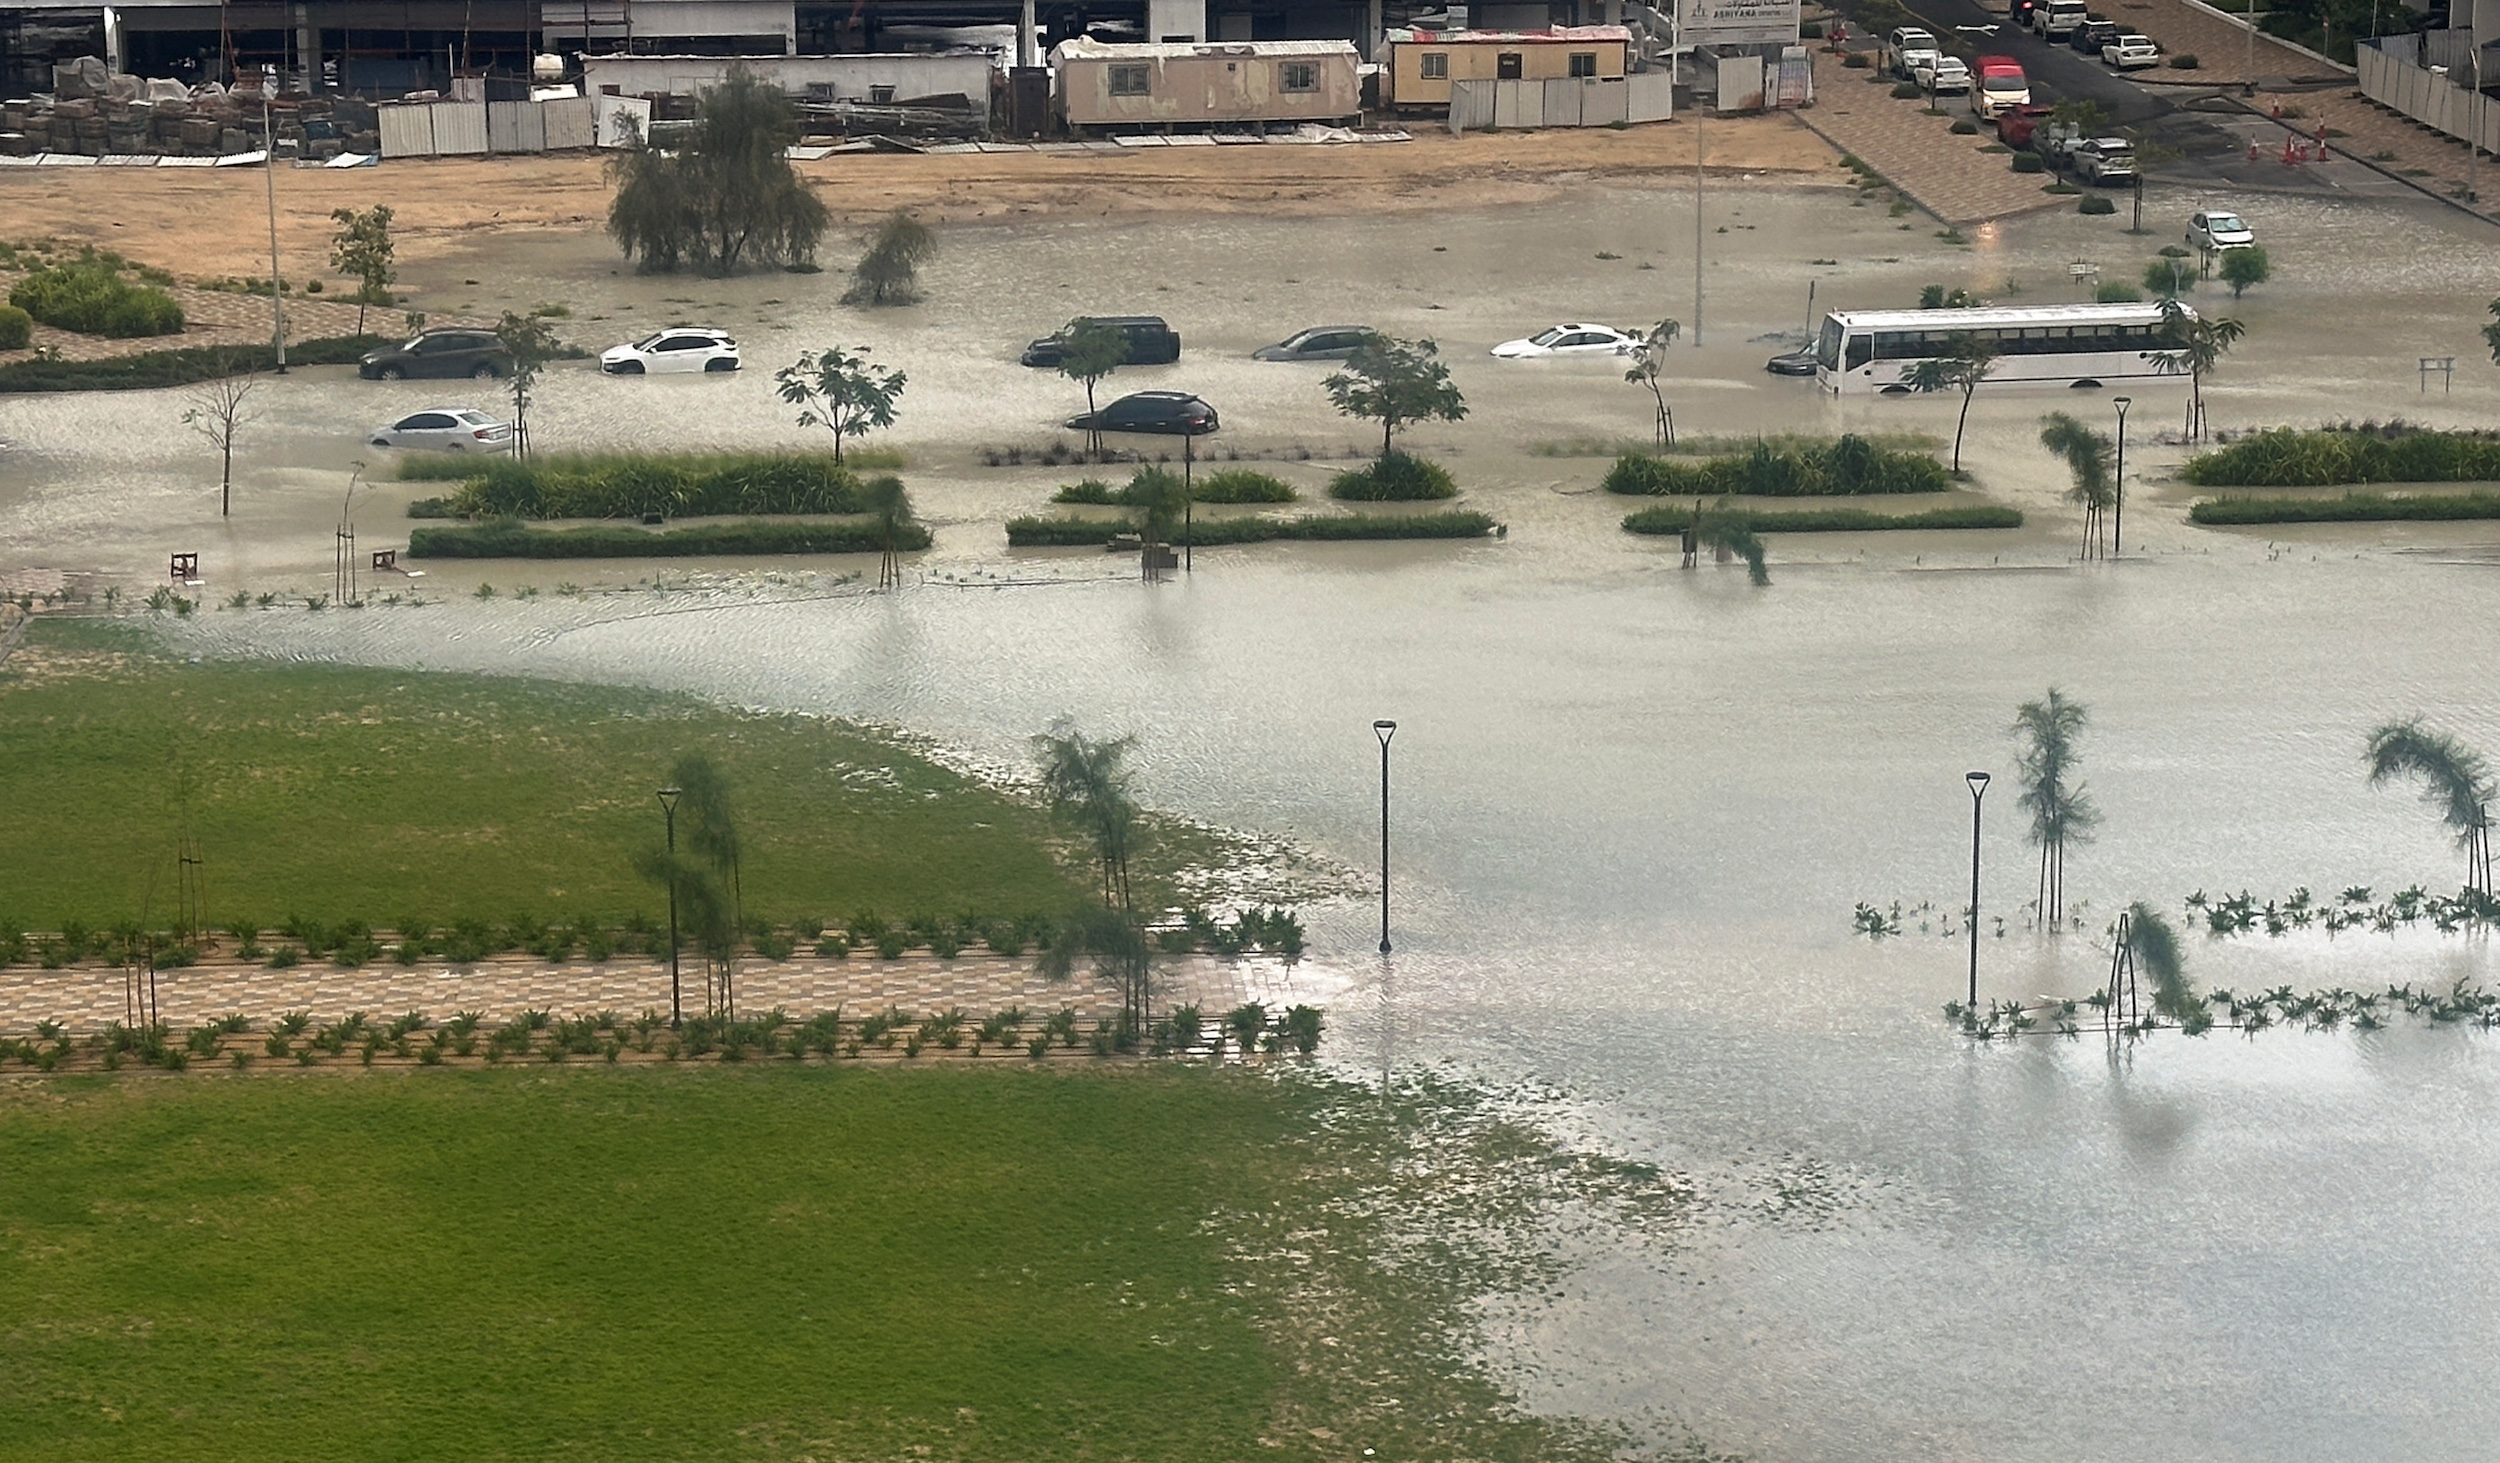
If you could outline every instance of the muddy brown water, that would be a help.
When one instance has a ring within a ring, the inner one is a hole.
[[[2473,1459],[2500,1428],[2495,1287],[2479,1257],[2500,1198],[2500,1055],[2488,1034],[2447,1028],[1970,1047],[1937,1019],[1964,979],[1964,946],[1930,931],[1870,945],[1848,930],[1855,901],[1958,904],[1969,869],[1967,767],[2010,773],[2013,708],[2054,683],[2091,706],[2085,774],[2107,823],[2069,870],[2087,933],[2044,938],[2021,927],[2031,868],[2005,782],[1985,808],[1985,995],[2081,994],[2101,978],[2098,928],[2130,899],[2453,881],[2455,855],[2415,797],[2363,785],[2358,748],[2373,721],[2418,711],[2488,746],[2500,742],[2489,606],[2500,532],[2487,525],[2211,533],[2184,524],[2175,446],[2146,440],[2182,406],[2177,382],[2136,387],[2126,562],[2077,567],[2061,475],[2031,441],[2044,410],[2109,411],[2105,394],[1982,392],[1966,449],[1982,493],[2034,515],[2012,534],[1775,538],[1769,590],[1616,529],[1625,504],[1590,494],[1603,460],[1533,456],[1533,441],[1640,430],[1645,402],[1611,363],[1503,366],[1485,347],[1555,320],[1690,318],[1690,215],[1678,197],[1603,191],[1564,209],[1413,220],[954,230],[918,309],[869,319],[832,307],[826,279],[691,284],[610,276],[592,243],[550,239],[505,260],[507,293],[567,298],[589,340],[684,315],[741,331],[755,366],[740,380],[627,382],[556,372],[540,420],[550,446],[800,443],[763,369],[806,346],[867,341],[914,376],[897,442],[940,541],[904,594],[860,595],[791,565],[665,566],[693,589],[480,603],[460,593],[479,579],[633,585],[651,565],[446,566],[436,604],[359,615],[215,612],[167,630],[198,649],[589,678],[892,723],[1002,763],[1054,717],[1139,736],[1143,789],[1154,803],[1296,840],[1361,868],[1377,859],[1377,717],[1396,717],[1396,954],[1381,959],[1370,903],[1313,912],[1343,1062],[1392,1076],[1432,1063],[1557,1086],[1587,1129],[1629,1154],[1696,1173],[1713,1199],[1676,1246],[1593,1244],[1556,1294],[1487,1303],[1486,1352],[1531,1402],[1777,1459]],[[1218,401],[1237,450],[1357,443],[1320,401],[1315,372],[1241,359],[1264,340],[1339,318],[1440,337],[1474,406],[1468,422],[1415,434],[1511,532],[1478,545],[1276,546],[1203,552],[1189,579],[1149,592],[1102,554],[1007,552],[996,527],[1071,473],[980,467],[975,446],[1045,439],[1077,393],[1012,361],[1021,341],[1080,309],[1164,312],[1190,341],[1180,367],[1121,374],[1115,387],[1180,384]],[[319,586],[356,426],[450,392],[305,373],[272,390],[234,525],[200,513],[201,450],[175,422],[179,392],[0,402],[0,578],[71,566],[138,573],[177,540],[211,553],[212,587]],[[2220,424],[2370,415],[2487,423],[2500,391],[2472,330],[2500,283],[2500,257],[2433,209],[2265,197],[2239,201],[2273,247],[2280,279],[2235,306],[2251,333],[2211,390]],[[1806,305],[1897,303],[1927,280],[2061,299],[2075,257],[2132,276],[2157,243],[2063,214],[1983,231],[1965,251],[1835,195],[1757,190],[1716,203],[1705,344],[1677,355],[1675,395],[1686,431],[1952,429],[1945,401],[1833,401],[1757,370]],[[2483,940],[2350,935],[2187,943],[2200,984],[2370,987],[2492,977]],[[2454,394],[2416,395],[2415,357],[2458,355]],[[403,488],[382,485],[357,509],[363,533],[384,536]],[[2154,190],[2156,221],[2209,200]]]

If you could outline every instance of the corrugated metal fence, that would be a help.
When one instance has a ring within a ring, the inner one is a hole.
[[[453,101],[386,103],[377,109],[384,158],[526,153],[589,148],[597,143],[599,98],[569,98],[542,102],[514,101]]]
[[[2470,80],[2461,64],[2445,75],[2435,73],[2422,64],[2425,36],[2383,37],[2357,49],[2357,74],[2364,96],[2455,139],[2466,140],[2478,120],[2481,125],[2481,146],[2487,151],[2500,152],[2500,108],[2485,97],[2478,111],[2474,92],[2460,80]],[[2462,47],[2448,47],[2451,53],[2461,54]]]
[[[1662,71],[1625,77],[1540,80],[1463,80],[1452,82],[1449,118],[1451,131],[1619,125],[1669,120],[1673,114],[1672,74]]]

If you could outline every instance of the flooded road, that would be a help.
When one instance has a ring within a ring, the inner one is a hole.
[[[1473,259],[1442,267],[1408,222],[1377,278],[1306,299],[1222,271],[1228,252],[1282,259],[1288,233],[1163,231],[1136,243],[1136,276],[1225,280],[1203,330],[1166,294],[1197,355],[1181,369],[1242,447],[1347,444],[1306,374],[1222,358],[1325,317],[1440,323],[1477,413],[1418,436],[1512,532],[1473,546],[1298,545],[1202,552],[1189,580],[1146,591],[1099,554],[1008,554],[995,525],[1074,474],[982,468],[968,447],[1041,432],[1074,389],[999,354],[1099,296],[1032,288],[1008,305],[1006,248],[950,235],[948,290],[881,351],[915,373],[904,431],[915,492],[941,528],[923,581],[902,593],[629,593],[329,614],[216,612],[168,629],[204,649],[609,680],[895,724],[1004,762],[1055,717],[1138,736],[1143,793],[1157,806],[1294,839],[1357,868],[1377,859],[1377,717],[1396,718],[1396,954],[1372,956],[1377,909],[1359,901],[1314,912],[1312,948],[1354,991],[1332,1014],[1338,1059],[1396,1076],[1432,1064],[1556,1085],[1626,1154],[1693,1172],[1715,1196],[1684,1245],[1595,1253],[1559,1292],[1490,1310],[1493,1355],[1531,1402],[1774,1459],[2470,1459],[2500,1430],[2500,1297],[2480,1254],[2500,1202],[2500,1053],[2489,1034],[2400,1023],[2378,1032],[1969,1045],[1937,1016],[1964,981],[1965,946],[1929,930],[1873,944],[1849,932],[1855,902],[1958,905],[1969,873],[1968,767],[1997,772],[1984,824],[1982,999],[2089,991],[2106,967],[2096,933],[2039,936],[2019,919],[2032,882],[2011,792],[2013,710],[2055,684],[2091,708],[2084,774],[2106,823],[2068,872],[2088,932],[2135,898],[2175,911],[2188,892],[2454,884],[2454,851],[2410,792],[2366,787],[2359,753],[2373,722],[2419,712],[2487,747],[2500,745],[2490,614],[2500,526],[2240,535],[2191,530],[2162,482],[2178,447],[2130,452],[2129,561],[2074,566],[2061,475],[2030,438],[2068,394],[1981,396],[1969,453],[1983,492],[2035,515],[2020,534],[1774,542],[1770,589],[1618,531],[1623,503],[1587,495],[1603,461],[1533,456],[1532,441],[1639,429],[1644,403],[1612,367],[1496,370],[1482,346],[1548,320],[1687,312],[1672,270],[1626,275],[1671,199],[1566,221],[1575,260],[1546,220],[1467,220]],[[2459,303],[2500,294],[2500,263],[2428,212],[2267,199],[2281,280],[2236,306],[2251,332],[2212,393],[2220,424],[2373,414],[2471,422],[2500,400]],[[1722,264],[1728,283],[1679,404],[1686,430],[1952,426],[1946,402],[1834,403],[1758,372],[1762,337],[1798,326],[1814,257],[1851,258],[1837,303],[1891,300],[1923,280],[2062,282],[2079,220],[2030,220],[1956,250],[1829,197],[1761,194],[1757,257]],[[55,465],[0,486],[0,563],[143,561],[98,528],[178,490],[170,432],[104,429],[126,398],[7,403],[8,433]],[[2496,977],[2482,938],[2348,934],[2187,942],[2200,986],[2370,987]],[[342,450],[315,428],[380,399],[370,387],[295,381],[257,480],[310,515],[295,529],[238,529],[232,552],[278,576],[325,564]],[[562,374],[548,386],[548,432],[571,445],[798,438],[753,370],[694,412],[620,412],[619,393],[681,387]],[[2456,394],[2415,397],[2413,358],[2458,354]],[[803,320],[749,350],[760,365],[819,334]],[[1088,235],[1070,226],[1047,256],[1071,279]],[[2175,414],[2180,386],[2142,386],[2139,413]],[[783,287],[744,280],[705,300]]]

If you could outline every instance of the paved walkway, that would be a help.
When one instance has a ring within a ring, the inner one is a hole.
[[[2445,136],[2368,101],[2357,90],[2279,94],[2261,92],[2252,104],[2269,114],[2277,104],[2293,114],[2283,125],[2311,136],[2321,124],[2328,128],[2331,149],[2398,176],[2442,198],[2462,204],[2468,170],[2468,149],[2462,141]],[[2474,179],[2480,198],[2473,211],[2500,221],[2500,161],[2485,159]]]
[[[1799,120],[1844,152],[1855,156],[1890,182],[1899,192],[1942,222],[1959,226],[2074,203],[2071,197],[2043,194],[2046,176],[2013,173],[2008,157],[1980,150],[1996,140],[1990,131],[1964,137],[1950,132],[1951,122],[1971,114],[1947,97],[1942,117],[1928,114],[1923,100],[1894,98],[1889,80],[1868,81],[1871,71],[1847,68],[1838,57],[1817,46],[1813,52],[1816,104],[1798,111]]]
[[[169,290],[185,312],[185,330],[174,336],[115,339],[69,332],[37,323],[26,351],[0,351],[0,363],[22,360],[47,347],[64,360],[98,360],[162,350],[213,346],[246,347],[266,345],[272,330],[268,296],[176,285]],[[356,334],[358,306],[326,298],[295,296],[284,301],[289,341]],[[365,329],[379,335],[401,334],[405,322],[400,308],[380,305],[365,312]],[[0,271],[0,300],[22,274]],[[466,323],[447,318],[434,324]]]
[[[2261,32],[2252,42],[2246,28],[2182,0],[2106,0],[2100,8],[2116,22],[2155,39],[2165,52],[2165,65],[2131,74],[2130,79],[2147,86],[2237,86],[2252,79],[2262,86],[2351,80],[2351,74]],[[2166,63],[2168,56],[2194,54],[2200,65],[2192,71],[2173,70]]]
[[[379,1020],[416,1010],[439,1021],[461,1010],[481,1012],[491,1024],[532,1008],[565,1016],[612,1010],[626,1017],[670,1006],[666,963],[635,956],[599,964],[552,965],[526,958],[496,958],[469,967],[376,965],[350,969],[315,963],[282,969],[225,960],[157,973],[159,1018],[177,1032],[231,1012],[262,1026],[283,1013],[300,1010],[325,1023],[361,1010]],[[954,960],[796,957],[783,963],[747,958],[736,971],[740,1013],[760,1013],[778,1005],[803,1018],[838,1006],[855,1018],[898,1006],[918,1017],[958,1007],[975,1020],[1017,1006],[1039,1018],[1068,1005],[1089,1022],[1118,1010],[1106,986],[1085,974],[1057,983],[1040,978],[1032,959],[967,954]],[[126,1018],[125,974],[119,968],[89,966],[58,970],[16,967],[0,970],[0,1033],[30,1035],[38,1021],[59,1021],[71,1032],[91,1032]],[[1255,999],[1274,1007],[1316,999],[1307,975],[1277,959],[1195,957],[1167,961],[1158,967],[1159,1005],[1194,1003],[1212,1015]],[[688,961],[682,968],[686,1009],[699,1012],[704,995],[701,965]]]

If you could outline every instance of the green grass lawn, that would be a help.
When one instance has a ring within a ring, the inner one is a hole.
[[[667,693],[447,674],[249,661],[192,664],[153,652],[145,635],[112,625],[40,622],[0,674],[0,802],[10,831],[0,843],[0,918],[35,928],[165,918],[173,899],[176,835],[187,826],[204,854],[210,922],[361,919],[379,927],[414,918],[658,914],[665,901],[632,872],[632,856],[663,837],[656,791],[681,753],[704,752],[727,772],[746,837],[745,891],[748,910],[773,919],[1057,912],[1078,892],[1043,810],[859,730],[816,718],[740,714]],[[1155,845],[1166,865],[1206,853],[1205,841],[1175,829]]]
[[[1446,1184],[1394,1169],[1425,1152],[1439,1173],[1544,1174],[1582,1193],[1604,1176],[1471,1118],[1433,1132],[1429,1109],[1251,1071],[1157,1066],[1082,1071],[864,1073],[824,1067],[87,1079],[0,1085],[1,1453],[45,1460],[361,1459],[838,1460],[1355,1458],[1579,1459],[1609,1456],[1580,1430],[1514,1416],[1455,1335],[1469,1289],[1444,1271],[1500,1284],[1525,1246],[1466,1240],[1511,1203],[1467,1192],[1424,1250],[1394,1262],[1372,1196],[1429,1194]]]

